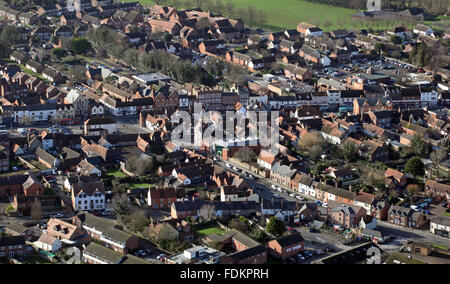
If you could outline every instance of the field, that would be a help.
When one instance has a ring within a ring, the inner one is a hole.
[[[234,4],[236,8],[247,8],[249,5],[262,10],[267,14],[267,22],[262,28],[274,31],[288,29],[293,29],[302,21],[308,22],[318,26],[325,31],[337,29],[366,29],[371,28],[376,29],[386,29],[391,28],[398,24],[393,21],[375,22],[369,22],[358,20],[352,20],[350,16],[356,12],[356,10],[345,8],[335,7],[298,0],[229,0]],[[142,4],[148,6],[154,5],[154,0],[137,0]],[[407,27],[411,28],[410,23]],[[225,4],[228,0],[224,0]],[[127,1],[134,1],[132,0],[124,0]],[[180,8],[186,8],[181,6]]]

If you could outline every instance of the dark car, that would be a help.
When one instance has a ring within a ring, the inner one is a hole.
[[[320,232],[317,228],[311,227],[309,229],[310,234],[311,233],[319,233]]]

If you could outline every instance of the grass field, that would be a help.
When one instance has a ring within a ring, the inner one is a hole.
[[[193,228],[196,233],[201,236],[207,236],[213,234],[223,234],[226,232],[220,228],[220,227],[215,226],[211,226],[213,227],[195,227]]]
[[[263,11],[267,14],[267,23],[260,28],[276,31],[286,29],[294,29],[301,22],[305,21],[318,26],[325,31],[337,29],[365,29],[372,28],[376,30],[387,29],[401,23],[396,23],[392,21],[379,22],[375,23],[356,20],[352,20],[350,16],[357,10],[312,3],[301,0],[229,0],[234,4],[236,8],[245,8],[252,6]],[[142,4],[148,6],[154,5],[154,0],[137,0]],[[135,1],[133,0],[123,0],[126,1]],[[409,29],[412,26],[407,25]],[[181,6],[180,8],[186,8]]]

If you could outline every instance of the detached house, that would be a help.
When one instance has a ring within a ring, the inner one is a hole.
[[[387,178],[392,179],[397,185],[402,186],[406,185],[407,181],[407,176],[403,173],[393,169],[390,168],[386,170],[385,173],[384,177]]]
[[[71,190],[71,195],[73,207],[75,211],[79,210],[90,211],[100,211],[105,209],[106,201],[105,195],[105,191],[103,186],[103,182],[101,181],[89,182],[81,182],[73,184]]]
[[[359,222],[367,215],[367,211],[363,207],[352,205],[341,204],[331,201],[328,206],[329,216],[330,220],[333,225],[338,225],[344,228],[348,228],[358,226]]]
[[[276,258],[284,260],[301,252],[305,250],[305,241],[303,237],[302,237],[300,233],[296,233],[288,236],[273,240],[268,242],[267,247],[268,245],[268,254]]]

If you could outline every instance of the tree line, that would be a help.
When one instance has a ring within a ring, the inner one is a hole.
[[[448,0],[382,0],[382,9],[393,9],[397,11],[404,10],[410,8],[419,8],[424,9],[427,13],[435,15],[443,15],[447,13],[448,9]],[[312,3],[328,5],[354,9],[359,10],[363,10],[367,9],[367,0],[304,0]]]
[[[260,9],[256,9],[254,6],[250,5],[246,7],[238,7],[233,3],[229,0],[225,2],[226,1],[220,0],[156,0],[155,2],[159,5],[163,5],[172,6],[178,9],[190,9],[199,8],[206,11],[210,11],[215,14],[234,19],[240,19],[246,24],[254,26],[261,26],[267,23],[267,15],[264,11]]]
[[[96,51],[98,56],[102,56],[108,55],[125,63],[144,73],[151,72],[160,72],[169,76],[178,82],[200,84],[208,86],[214,86],[222,80],[225,75],[231,83],[236,83],[243,79],[244,71],[237,67],[225,62],[220,65],[220,69],[211,67],[209,63],[204,68],[198,64],[194,64],[189,60],[180,60],[180,58],[172,55],[165,51],[153,51],[148,53],[137,50],[119,39],[116,32],[112,29],[105,26],[101,26],[96,29],[89,29],[86,35],[92,46]]]

